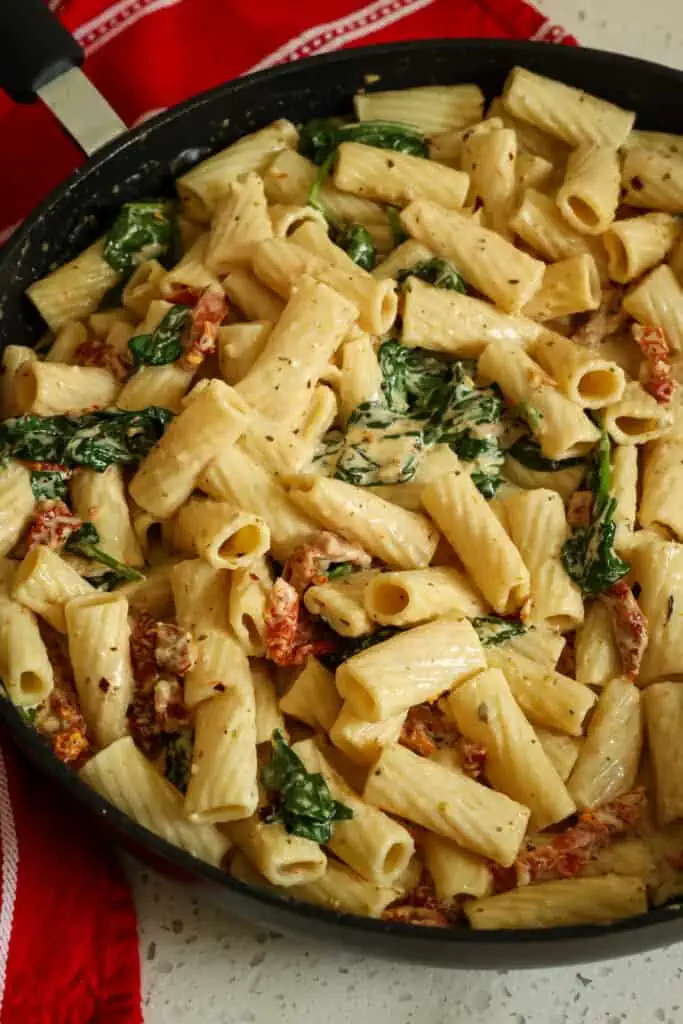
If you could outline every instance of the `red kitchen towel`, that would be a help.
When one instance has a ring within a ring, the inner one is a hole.
[[[575,44],[576,40],[521,0],[378,0],[360,7],[357,0],[326,0],[324,24],[318,0],[297,0],[297,4],[257,3],[252,0],[117,0],[49,0],[86,49],[85,71],[130,125],[193,94],[247,72],[348,46],[431,37],[514,37]],[[109,851],[81,825],[77,812],[67,807],[61,794],[48,792],[44,782],[19,763],[12,748],[0,745],[0,1023],[5,1024],[141,1024],[139,965],[135,919],[131,896]],[[43,196],[84,160],[43,107],[14,105],[0,93],[0,244]]]
[[[86,52],[85,70],[129,126],[196,93],[253,70],[349,46],[432,37],[509,37],[575,44],[577,40],[521,0],[376,0],[361,7],[358,0],[328,0],[321,6],[318,0],[299,0],[295,3],[257,2],[253,0],[120,0],[114,4],[101,0],[49,0]],[[79,150],[40,103],[29,107],[14,104],[0,92],[0,197],[0,245],[37,202],[84,160]]]
[[[0,748],[0,843],[2,857],[0,919],[0,1020],[5,1024],[142,1024],[140,997],[140,970],[136,921],[132,897],[117,860],[59,792],[19,760],[13,746],[4,742]]]

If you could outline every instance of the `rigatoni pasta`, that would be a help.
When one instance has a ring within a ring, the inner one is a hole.
[[[250,885],[339,912],[445,927],[518,928],[610,922],[680,893],[681,877],[668,858],[679,852],[683,796],[677,753],[683,704],[683,549],[680,366],[683,347],[683,251],[676,215],[683,210],[681,138],[633,130],[633,113],[518,67],[483,117],[483,94],[475,83],[358,93],[355,121],[276,122],[253,131],[185,173],[176,184],[180,204],[163,199],[126,203],[103,238],[28,289],[49,330],[35,351],[19,336],[4,352],[0,402],[0,678],[4,691],[62,761],[138,824]]]

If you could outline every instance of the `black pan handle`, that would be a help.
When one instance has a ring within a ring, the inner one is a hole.
[[[84,54],[82,48],[48,8],[45,0],[0,0],[0,87],[5,90],[12,99],[19,102],[31,102],[36,99],[37,90],[46,85],[56,77],[71,68],[82,65]]]

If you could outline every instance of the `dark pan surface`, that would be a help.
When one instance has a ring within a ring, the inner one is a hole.
[[[478,83],[490,99],[499,92],[510,68],[516,63],[587,90],[637,112],[640,128],[683,133],[683,74],[658,65],[598,51],[503,40],[437,40],[347,51],[283,66],[226,84],[156,117],[102,151],[43,202],[0,253],[0,348],[38,338],[44,329],[22,293],[29,284],[82,249],[107,227],[122,201],[172,191],[172,180],[195,161],[280,116],[299,122],[314,116],[349,112],[351,95],[365,84],[365,74],[381,75],[378,87],[384,89],[431,84]],[[490,933],[456,930],[422,929],[332,913],[247,886],[160,840],[110,806],[58,762],[7,701],[0,701],[0,718],[15,741],[36,766],[82,806],[119,843],[184,880],[202,886],[229,909],[266,927],[366,951],[373,955],[443,966],[502,969],[567,964],[631,954],[683,939],[683,913],[679,903],[610,926],[561,928],[542,932],[503,931]]]

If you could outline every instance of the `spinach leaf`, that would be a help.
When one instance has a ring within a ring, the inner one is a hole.
[[[467,291],[463,278],[454,266],[447,261],[437,257],[433,258],[416,263],[411,267],[400,271],[396,278],[399,284],[404,283],[409,277],[413,276],[435,287],[447,290],[452,290],[466,295]]]
[[[31,487],[35,500],[58,500],[66,501],[68,497],[68,483],[69,473],[64,470],[31,470]]]
[[[400,217],[400,208],[389,204],[386,208],[386,214],[392,236],[392,248],[397,247],[409,237],[403,227]]]
[[[378,359],[383,378],[383,392],[389,409],[399,413],[408,413],[420,415],[429,415],[433,410],[436,400],[451,379],[451,369],[449,364],[432,356],[424,350],[417,348],[409,348],[393,340],[388,340],[381,345],[378,351]]]
[[[369,272],[374,269],[376,262],[376,251],[373,239],[368,230],[363,225],[350,223],[333,235],[334,242],[344,250],[356,265]]]
[[[129,340],[128,345],[133,357],[135,366],[146,365],[158,366],[174,362],[181,356],[183,349],[183,336],[192,318],[192,310],[187,306],[176,304],[171,307],[151,333],[134,336]]]
[[[339,117],[331,117],[329,118],[314,118],[302,126],[299,135],[299,152],[320,166],[335,152],[338,145],[337,134],[340,128],[344,123],[344,119]]]
[[[594,515],[599,514],[602,510],[610,497],[612,476],[611,471],[611,444],[607,432],[603,428],[597,450],[593,452],[589,465],[586,482],[587,486],[594,494]]]
[[[493,615],[474,618],[471,623],[479,637],[482,646],[486,647],[499,645],[510,639],[524,634],[528,629],[518,620],[507,619]]]
[[[98,575],[90,577],[84,577],[86,581],[95,589],[101,592],[110,592],[116,589],[123,581],[119,573],[113,570],[109,570]]]
[[[337,580],[345,578],[352,574],[353,570],[353,564],[350,562],[341,562],[332,564],[329,566],[325,574],[328,581],[333,580]]]
[[[161,437],[172,416],[171,411],[159,407],[151,406],[139,411],[129,411],[109,409],[89,414],[78,419],[78,427],[65,447],[64,460],[67,465],[85,465],[98,471],[102,471],[112,464],[136,463],[142,460]]]
[[[433,435],[439,441],[455,446],[460,439],[475,427],[499,422],[503,415],[504,407],[503,402],[498,392],[492,388],[477,388],[466,366],[457,361],[452,367],[452,379],[449,387],[442,392],[425,431],[427,440]]]
[[[333,216],[321,199],[321,189],[333,165],[336,155],[336,149],[327,158],[319,168],[308,196],[308,204],[324,215],[330,227],[330,235],[333,241],[348,254],[354,263],[368,271],[373,271],[376,261],[376,250],[372,237],[366,228],[359,224],[342,222]]]
[[[361,637],[351,639],[339,637],[340,646],[334,653],[320,655],[320,661],[331,671],[335,671],[339,666],[352,657],[365,650],[389,639],[403,630],[397,627],[387,626]]]
[[[194,741],[194,731],[189,728],[182,728],[178,732],[169,734],[165,737],[164,752],[164,777],[169,781],[182,793],[186,793],[189,783]]]
[[[465,461],[475,462],[476,466],[471,473],[471,479],[482,495],[488,500],[494,497],[502,481],[501,471],[504,463],[505,455],[501,448],[497,437],[493,436],[477,438],[469,434],[465,434],[454,442],[452,446],[458,457]]]
[[[334,475],[336,467],[338,456],[341,451],[344,444],[344,435],[343,431],[337,428],[332,428],[320,440],[313,456],[313,463],[323,475]]]
[[[76,417],[59,416],[45,417],[30,415],[9,419],[0,423],[0,457],[12,457],[25,461],[48,462],[67,467],[82,466],[102,471],[112,464],[138,463],[159,440],[172,417],[171,411],[159,407],[151,406],[137,411],[106,409]]]
[[[98,546],[100,538],[94,523],[87,521],[69,537],[65,545],[65,550],[86,559],[96,561],[108,567],[122,581],[138,581],[144,579],[144,575],[136,569],[126,565],[105,552]]]
[[[104,258],[114,269],[124,274],[128,274],[143,260],[161,257],[168,251],[173,241],[174,227],[171,202],[162,200],[124,203],[106,238],[104,248]]]
[[[65,416],[44,417],[33,415],[26,415],[21,417],[7,419],[0,422],[0,456],[5,459],[11,457],[24,461],[47,462],[60,465],[65,464],[63,456],[65,439],[73,433],[70,420]]]
[[[388,408],[421,420],[424,446],[442,443],[449,444],[461,459],[479,462],[472,474],[473,481],[485,497],[492,498],[501,482],[500,472],[504,459],[498,438],[492,435],[477,436],[476,428],[500,422],[505,407],[496,388],[477,388],[474,382],[476,367],[471,361],[461,360],[449,364],[420,349],[408,348],[390,339],[379,348],[378,358],[383,377],[383,391]]]
[[[534,406],[530,403],[525,402],[521,402],[513,406],[510,412],[513,417],[527,424],[533,433],[538,431],[544,415]]]
[[[332,798],[325,778],[320,773],[309,773],[296,753],[288,746],[279,730],[274,730],[272,738],[273,753],[269,762],[261,771],[261,780],[273,803],[272,809],[263,817],[266,823],[282,822],[287,833],[309,839],[321,844],[330,842],[335,822],[352,819],[353,813],[350,808]]]
[[[561,460],[549,459],[542,455],[540,445],[527,434],[513,443],[507,451],[509,455],[526,468],[540,472],[554,472],[585,464],[585,457],[574,457]]]
[[[13,706],[25,724],[33,727],[36,721],[40,705],[26,706],[22,706],[15,704]]]
[[[562,562],[568,574],[581,589],[584,596],[596,596],[607,590],[630,571],[630,565],[618,556],[614,549],[616,526],[614,518],[617,502],[611,495],[611,447],[608,434],[603,428],[597,451],[593,456],[587,473],[586,482],[594,496],[589,526],[576,527],[562,549]]]
[[[338,457],[335,474],[336,478],[358,486],[386,485],[403,483],[412,479],[416,473],[424,446],[422,431],[415,420],[401,417],[381,403],[367,402],[357,407],[349,418],[343,446]]]
[[[616,525],[614,515],[617,503],[615,498],[610,498],[588,527],[577,528],[563,546],[562,553],[563,564],[568,574],[580,587],[584,596],[596,596],[607,590],[630,571],[630,565],[619,557],[614,550],[614,541],[616,533]]]
[[[379,148],[386,149],[426,158],[430,155],[426,138],[416,128],[402,123],[381,121],[372,121],[348,123],[339,118],[316,118],[302,127],[299,138],[299,152],[320,166],[342,142],[352,141]]]

